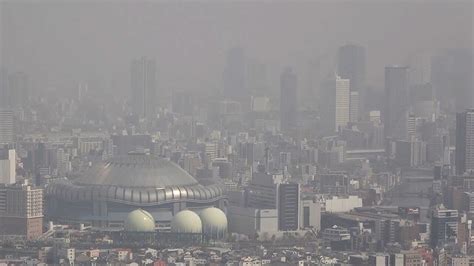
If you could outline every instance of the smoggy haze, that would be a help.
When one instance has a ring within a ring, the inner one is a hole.
[[[100,80],[104,87],[125,92],[129,87],[129,65],[131,59],[144,55],[157,58],[159,87],[170,89],[215,89],[221,86],[226,50],[234,46],[243,46],[248,58],[267,64],[269,86],[278,87],[278,76],[284,65],[293,65],[304,81],[308,61],[319,56],[331,55],[330,62],[337,47],[346,43],[356,43],[368,47],[368,80],[379,88],[383,83],[383,66],[388,63],[399,64],[410,64],[410,58],[443,48],[471,48],[473,32],[472,2],[442,3],[396,1],[351,3],[332,3],[320,1],[309,3],[293,3],[283,1],[276,3],[221,3],[209,1],[180,3],[145,1],[73,1],[66,3],[55,1],[7,1],[2,4],[1,23],[2,65],[13,71],[24,71],[28,73],[35,89],[51,87],[59,89],[69,89],[82,80]]]

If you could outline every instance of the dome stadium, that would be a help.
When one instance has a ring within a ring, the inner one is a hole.
[[[93,166],[80,176],[73,179],[62,179],[51,182],[46,188],[47,209],[45,214],[50,218],[59,222],[80,223],[97,227],[123,227],[127,217],[132,211],[139,209],[148,212],[159,225],[169,225],[174,216],[182,210],[191,209],[198,213],[209,207],[218,207],[225,210],[226,200],[223,186],[217,183],[201,184],[178,165],[166,159],[151,155],[137,154],[116,157]]]

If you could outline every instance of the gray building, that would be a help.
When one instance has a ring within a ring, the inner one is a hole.
[[[408,67],[404,66],[387,66],[385,69],[385,109],[383,113],[383,122],[385,126],[385,136],[397,139],[406,139],[407,137],[408,100],[409,79],[408,74]]]
[[[244,49],[240,47],[234,47],[227,52],[226,63],[223,75],[224,83],[224,87],[223,94],[224,98],[228,99],[242,102],[246,99],[250,100],[250,95],[247,90],[245,82],[246,72],[246,61],[245,56]]]
[[[140,118],[152,119],[155,114],[157,105],[156,71],[156,60],[143,57],[142,58],[133,60],[131,64],[131,100],[133,113]]]
[[[474,171],[474,109],[469,109],[464,112],[457,114],[456,119],[456,147],[455,158],[456,172],[459,176],[467,172]]]
[[[441,245],[447,242],[454,242],[457,234],[458,228],[458,211],[454,210],[446,209],[441,207],[436,209],[432,211],[431,228],[431,233],[430,238],[432,247],[436,247]]]
[[[294,231],[299,229],[299,217],[300,203],[299,184],[290,183],[288,184],[280,184],[278,188],[278,212],[279,230],[284,231]]]
[[[297,125],[297,77],[291,68],[287,67],[281,74],[280,79],[280,128],[282,132],[288,132],[294,130]]]
[[[339,48],[338,53],[338,74],[341,78],[350,80],[350,84],[351,92],[358,92],[357,109],[360,110],[360,114],[364,114],[364,99],[366,91],[366,51],[364,47],[357,45],[352,44],[348,44],[343,46]]]

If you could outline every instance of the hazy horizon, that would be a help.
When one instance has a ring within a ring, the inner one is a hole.
[[[278,87],[278,76],[285,65],[293,66],[302,82],[306,78],[308,62],[320,56],[332,63],[337,47],[349,43],[359,44],[367,48],[367,82],[379,88],[383,83],[383,67],[388,64],[412,64],[413,59],[419,60],[439,49],[452,48],[473,49],[473,33],[472,2],[416,2],[394,1],[374,2],[370,1],[336,2],[317,1],[313,2],[218,2],[118,1],[73,1],[64,3],[53,1],[36,2],[32,1],[3,1],[0,21],[1,65],[12,71],[24,71],[29,75],[33,89],[57,88],[61,90],[74,88],[81,81],[98,80],[105,88],[121,92],[128,92],[130,62],[133,58],[148,56],[156,58],[158,70],[158,85],[160,89],[173,90],[215,90],[222,85],[221,76],[228,49],[235,46],[243,46],[248,59],[267,64],[269,86],[274,89]]]

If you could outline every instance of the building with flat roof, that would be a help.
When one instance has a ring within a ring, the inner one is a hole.
[[[7,186],[4,185],[0,186],[0,235],[7,236],[22,236],[27,238],[25,239],[33,239],[42,235],[43,225],[43,189],[33,187],[27,184],[17,184],[19,185]]]
[[[456,173],[459,175],[465,174],[463,173],[474,171],[474,109],[470,109],[456,115],[456,146],[455,159]]]
[[[0,149],[0,184],[14,184],[16,181],[16,151],[11,149],[10,150],[6,149]]]

